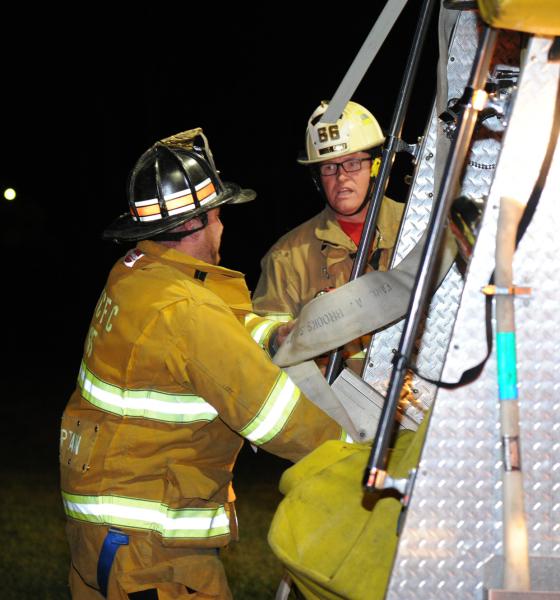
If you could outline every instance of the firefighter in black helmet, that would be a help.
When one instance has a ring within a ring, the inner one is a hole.
[[[70,584],[73,597],[82,600],[174,599],[185,598],[232,598],[217,550],[238,537],[231,472],[244,440],[294,462],[326,440],[342,436],[340,427],[311,403],[264,352],[277,325],[252,314],[249,293],[241,273],[218,266],[221,232],[220,205],[251,200],[255,193],[220,179],[201,129],[191,131],[154,145],[140,158],[131,175],[129,191],[130,213],[120,216],[105,232],[105,237],[122,242],[142,241],[115,264],[97,304],[86,340],[76,388],[64,412],[61,429],[60,460],[62,494],[71,556]]]
[[[203,228],[206,224],[208,211],[227,203],[238,204],[253,200],[256,195],[253,190],[241,189],[237,184],[222,181],[218,173],[206,138],[200,128],[176,135],[158,142],[139,158],[130,176],[128,192],[130,213],[121,216],[105,230],[103,237],[120,242],[138,241],[143,239],[168,240],[177,240],[195,231],[169,233],[170,229],[199,216]],[[195,144],[200,139],[202,146]]]

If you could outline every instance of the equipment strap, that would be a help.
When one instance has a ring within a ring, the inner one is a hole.
[[[108,581],[111,569],[116,553],[120,546],[129,544],[129,536],[118,529],[110,527],[108,531],[102,546],[98,561],[97,570],[97,579],[101,594],[105,597],[107,596]]]
[[[402,11],[408,0],[389,0],[382,11],[365,41],[335,93],[320,121],[324,123],[336,123],[361,81]]]

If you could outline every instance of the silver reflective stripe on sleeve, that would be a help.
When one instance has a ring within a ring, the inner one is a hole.
[[[247,330],[255,342],[260,345],[263,349],[268,350],[265,344],[270,336],[272,330],[277,328],[281,324],[289,322],[292,318],[291,315],[284,313],[271,313],[264,316],[259,316],[254,313],[250,313],[244,316],[244,324]],[[251,324],[257,322],[253,325]]]
[[[101,496],[92,496],[71,494],[62,491],[62,497],[65,510],[68,517],[82,521],[93,523],[151,530],[159,533],[165,538],[181,538],[204,539],[230,534],[229,519],[223,505],[210,509],[198,508],[174,509],[162,503],[125,497],[105,495]]]
[[[270,320],[281,323],[286,323],[294,319],[294,317],[289,313],[268,313],[265,315],[263,315],[263,317],[269,320]]]
[[[276,436],[286,423],[294,409],[299,399],[301,393],[299,389],[283,370],[278,377],[262,407],[250,423],[238,432],[244,437],[253,443],[258,445],[266,443]]]
[[[133,417],[157,420],[176,423],[189,423],[201,421],[211,421],[217,418],[218,412],[200,396],[189,394],[170,394],[149,390],[129,390],[104,382],[92,373],[82,361],[78,379],[78,383],[84,398],[92,404],[103,410],[125,417]]]
[[[265,319],[269,321],[273,321],[277,323],[287,323],[295,318],[289,313],[268,313],[260,315],[253,313],[247,313],[244,318],[244,323],[246,326],[250,323],[256,319]]]
[[[279,326],[276,321],[266,318],[261,317],[253,313],[248,313],[244,319],[244,324],[248,332],[252,338],[257,344],[265,349],[264,344],[268,338],[272,329],[274,329]]]
[[[264,321],[254,328],[249,331],[250,334],[257,344],[262,345],[269,335],[272,329],[274,329],[279,326],[276,322]]]
[[[244,325],[247,327],[251,322],[261,318],[262,317],[260,317],[254,313],[247,313],[244,317]]]

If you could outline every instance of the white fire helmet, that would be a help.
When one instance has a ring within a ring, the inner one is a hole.
[[[322,101],[319,107],[314,111],[309,120],[306,135],[306,155],[297,159],[300,164],[309,165],[340,157],[379,146],[386,140],[375,117],[366,108],[355,102],[349,101],[336,123],[319,123],[320,118],[325,112],[328,106],[328,101]]]

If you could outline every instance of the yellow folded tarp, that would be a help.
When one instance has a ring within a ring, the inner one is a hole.
[[[269,533],[269,543],[275,554],[283,563],[307,600],[332,600],[337,599],[360,600],[374,600],[383,598],[388,581],[398,538],[396,534],[397,522],[401,509],[401,503],[391,492],[385,491],[364,497],[361,482],[370,452],[369,446],[332,441],[324,444],[285,472],[281,480],[280,489],[285,496],[274,517]],[[400,433],[390,457],[388,472],[395,477],[405,477],[417,464],[425,433],[427,418],[417,432],[405,431]]]
[[[560,0],[477,0],[482,18],[491,26],[497,28],[509,29],[548,36],[555,36],[560,35]]]

